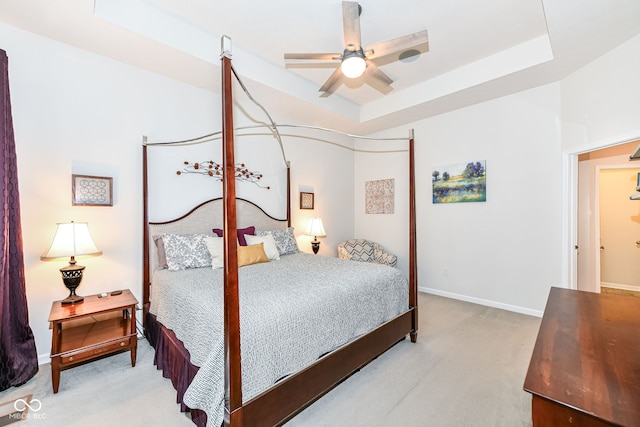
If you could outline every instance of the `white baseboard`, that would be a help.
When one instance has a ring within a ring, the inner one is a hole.
[[[418,291],[426,293],[445,297],[449,298],[473,303],[505,310],[527,315],[538,317],[542,317],[544,311],[534,310],[523,307],[506,304],[498,302],[468,296],[425,287],[418,287]]]
[[[601,282],[600,285],[601,287],[605,287],[623,290],[638,292],[640,292],[640,287],[636,286],[621,284],[606,282]]]
[[[42,365],[45,364],[50,363],[51,359],[50,360],[50,355],[51,354],[48,353],[44,354],[38,355],[38,365]]]

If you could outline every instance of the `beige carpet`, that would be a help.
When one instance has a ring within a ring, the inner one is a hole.
[[[418,343],[413,344],[407,340],[400,343],[287,423],[289,427],[312,426],[530,426],[530,395],[521,390],[540,321],[536,318],[436,296],[420,294],[420,326]],[[23,386],[0,393],[0,405],[30,394],[42,404],[38,411],[27,411],[26,419],[11,425],[16,427],[37,426],[193,426],[190,420],[178,410],[172,385],[153,365],[153,353],[146,341],[140,340],[137,366],[131,369],[128,353],[114,356],[62,372],[59,394],[52,394],[49,365],[42,365],[36,377]]]

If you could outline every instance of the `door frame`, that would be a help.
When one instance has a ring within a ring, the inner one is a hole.
[[[630,142],[640,140],[640,135],[637,134],[597,141],[587,146],[567,149],[562,152],[562,243],[562,279],[567,289],[577,289],[577,259],[578,215],[578,156],[581,154]]]

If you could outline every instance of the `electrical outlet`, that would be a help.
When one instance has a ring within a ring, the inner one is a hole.
[[[444,268],[443,271],[443,276],[446,277],[450,274],[448,274],[448,269],[446,268]]]

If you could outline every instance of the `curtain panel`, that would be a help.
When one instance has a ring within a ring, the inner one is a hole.
[[[24,265],[18,184],[17,161],[11,111],[9,86],[8,59],[5,51],[0,49],[0,156],[2,171],[2,182],[0,186],[0,200],[2,207],[0,231],[0,391],[23,384],[35,375],[38,369],[38,363],[34,337],[29,325],[24,273]]]

